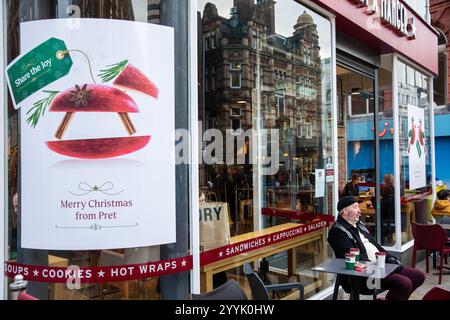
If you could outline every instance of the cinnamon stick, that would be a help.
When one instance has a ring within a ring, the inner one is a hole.
[[[130,136],[136,133],[136,130],[128,114],[129,113],[118,113],[121,119],[121,120]]]
[[[61,140],[66,130],[74,115],[74,112],[67,112],[64,117],[59,126],[55,134],[55,137],[60,140]]]

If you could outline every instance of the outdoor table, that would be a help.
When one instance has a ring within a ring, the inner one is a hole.
[[[368,266],[366,268],[363,272],[359,272],[355,270],[350,270],[346,269],[345,259],[330,259],[325,262],[316,266],[310,270],[320,272],[333,273],[339,275],[345,275],[350,276],[351,290],[351,300],[359,300],[359,286],[358,277],[364,277],[366,278],[371,277],[374,279],[383,279],[396,270],[398,266],[397,264],[392,264],[386,263],[385,268],[381,268],[377,267],[375,262],[360,261]],[[374,284],[374,290],[373,294],[374,300],[376,299],[377,289]]]

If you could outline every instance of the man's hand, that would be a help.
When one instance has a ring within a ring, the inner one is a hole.
[[[397,268],[397,272],[398,271],[402,270],[403,266],[401,262],[396,258],[392,256],[391,256],[386,259],[386,261],[387,263],[396,264],[400,267]]]

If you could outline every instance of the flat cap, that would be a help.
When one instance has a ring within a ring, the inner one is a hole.
[[[347,196],[342,198],[341,198],[338,203],[337,208],[339,212],[343,209],[353,204],[358,202],[358,200],[356,197],[352,196]]]

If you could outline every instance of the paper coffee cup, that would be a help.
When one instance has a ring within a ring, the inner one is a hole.
[[[386,254],[385,252],[376,252],[375,255],[376,255],[377,267],[381,268],[385,268],[385,264]]]
[[[355,255],[352,253],[346,253],[345,255],[346,269],[351,270],[353,270],[355,268],[355,264],[356,260],[355,259]]]
[[[358,248],[351,248],[350,250],[350,254],[351,253],[355,255],[355,261],[359,261],[360,259],[360,249]]]

